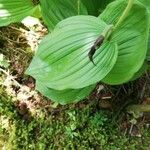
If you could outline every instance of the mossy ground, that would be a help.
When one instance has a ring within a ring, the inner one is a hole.
[[[114,150],[119,149],[124,150],[128,149],[133,150],[147,150],[150,144],[150,131],[144,122],[140,126],[141,119],[134,125],[136,129],[132,129],[134,133],[129,133],[132,125],[130,122],[134,118],[123,113],[115,120],[113,120],[115,115],[112,111],[104,110],[97,108],[97,102],[93,101],[92,103],[86,104],[81,108],[74,105],[70,105],[62,107],[56,108],[52,108],[52,110],[48,110],[47,108],[38,108],[36,115],[32,115],[29,119],[24,118],[24,116],[19,113],[16,107],[10,98],[6,97],[6,99],[3,97],[1,100],[1,107],[0,112],[1,116],[0,119],[1,145],[7,149],[13,150],[39,150],[64,149],[68,150],[72,149],[87,150],[100,150],[98,149],[107,150]],[[122,119],[119,117],[123,117]]]
[[[32,48],[44,34],[40,29],[41,36],[29,38],[29,44],[24,36],[33,29],[27,29],[21,25],[13,25],[1,29],[0,46],[0,53],[4,55],[6,63],[7,61],[10,67],[4,66],[0,69],[4,70],[0,74],[1,83],[0,88],[0,149],[13,150],[73,150],[127,150],[125,149],[134,150],[150,150],[150,117],[148,113],[146,114],[141,113],[137,114],[127,112],[126,107],[133,103],[139,104],[144,103],[144,104],[149,103],[150,91],[150,80],[148,74],[136,81],[128,84],[115,87],[109,87],[104,85],[104,89],[99,92],[95,89],[90,97],[76,104],[61,106],[54,103],[34,91],[34,79],[24,75],[24,71],[27,67],[33,55]],[[35,33],[39,34],[39,31],[34,33]]]
[[[119,149],[124,150],[128,149],[133,150],[147,150],[149,146],[150,142],[150,130],[148,130],[148,125],[141,123],[141,117],[137,122],[134,126],[135,126],[134,133],[129,133],[132,125],[129,121],[133,120],[133,116],[130,116],[124,113],[120,113],[122,114],[114,120],[115,115],[112,111],[104,110],[97,108],[97,100],[90,103],[84,102],[80,103],[80,107],[76,105],[61,106],[57,108],[44,108],[42,107],[36,108],[36,114],[27,119],[22,115],[21,115],[9,96],[5,97],[1,97],[1,107],[0,112],[1,116],[0,119],[1,145],[7,149],[14,150],[24,149],[22,150],[39,150],[64,149],[68,150],[72,149],[87,150],[100,150],[98,149],[107,150],[114,150]],[[2,95],[7,93],[1,94]]]

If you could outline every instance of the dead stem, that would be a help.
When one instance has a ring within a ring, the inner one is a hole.
[[[131,105],[127,107],[127,111],[130,112],[150,112],[150,105]]]
[[[17,86],[21,87],[23,86],[19,84],[14,78],[14,77],[9,74],[9,70],[7,73],[4,69],[0,68],[0,72],[3,72],[8,78],[9,76],[9,79],[13,81]]]

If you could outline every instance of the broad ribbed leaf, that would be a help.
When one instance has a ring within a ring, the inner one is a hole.
[[[108,4],[114,0],[82,0],[83,3],[86,7],[88,11],[88,14],[91,15],[97,16],[104,10],[107,5]]]
[[[36,85],[36,89],[44,95],[55,102],[57,102],[63,105],[65,104],[77,102],[83,99],[88,96],[95,87],[95,85],[87,87],[81,89],[73,90],[74,89],[70,90],[72,89],[57,91],[59,90],[54,90],[47,87],[40,82],[37,82]]]
[[[85,7],[82,3],[81,0],[43,0],[39,1],[41,2],[41,9],[43,18],[45,22],[49,29],[50,30],[54,29],[55,25],[62,20],[69,17],[79,15],[86,15],[87,13],[87,11]]]
[[[115,42],[105,42],[96,52],[93,58],[96,65],[95,67],[88,57],[88,54],[92,46],[96,40],[106,27],[108,27],[105,22],[100,20],[95,17],[89,16],[76,16],[67,19],[58,24],[57,28],[42,41],[40,45],[37,53],[33,59],[31,64],[26,73],[41,81],[48,87],[58,90],[69,89],[75,89],[82,88],[87,86],[92,85],[104,78],[110,71],[113,67],[116,61],[118,53],[117,46]]]
[[[150,18],[150,0],[139,0],[143,5],[144,3],[144,6],[148,9],[149,13],[149,20]]]
[[[132,81],[133,81],[139,78],[147,71],[148,67],[148,63],[146,62],[144,62],[144,63],[140,69],[139,68],[138,72],[135,73],[131,80]]]
[[[150,0],[139,0],[141,3],[144,4],[144,6],[146,6],[146,8],[148,8],[149,11],[149,18],[150,18]],[[148,42],[148,52],[147,53],[146,59],[149,61],[150,61],[150,36],[149,36],[149,42]],[[150,20],[150,19],[149,20]],[[150,34],[150,33],[149,34]]]
[[[148,13],[146,9],[141,3],[137,2],[136,2],[132,8],[132,9],[129,15],[116,30],[113,34],[112,37],[111,41],[117,42],[119,50],[119,55],[116,63],[114,67],[111,71],[105,78],[103,81],[104,82],[108,84],[121,84],[130,80],[135,73],[140,69],[145,59],[145,58],[147,51],[148,36],[149,30],[149,24]],[[110,24],[115,24],[125,8],[127,4],[127,1],[123,0],[125,1],[117,1],[110,4],[104,12],[100,15],[100,19],[101,19]]]
[[[150,36],[149,36],[148,49],[146,57],[146,60],[150,61]]]
[[[150,12],[150,0],[139,0],[140,2],[146,6],[149,10]]]
[[[36,8],[31,0],[0,0],[0,26],[5,26],[11,23],[18,22],[20,21],[27,16],[32,15]]]

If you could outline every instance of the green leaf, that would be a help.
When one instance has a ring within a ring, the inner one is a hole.
[[[113,67],[116,61],[118,53],[117,46],[115,42],[105,42],[96,52],[93,57],[96,64],[95,67],[89,59],[88,54],[91,48],[96,40],[106,27],[108,29],[108,25],[104,22],[92,16],[76,16],[67,19],[61,22],[52,33],[47,36],[43,40],[40,45],[37,53],[33,59],[31,64],[26,73],[32,76],[36,79],[41,81],[43,83],[48,87],[58,90],[71,89],[76,89],[85,87],[97,83],[107,75]]]
[[[148,0],[139,0],[142,4],[146,6],[149,10],[150,12],[150,1]]]
[[[0,67],[8,68],[10,64],[9,65],[9,61],[5,59],[3,54],[0,54]]]
[[[138,0],[148,9],[149,13],[149,21],[150,19],[150,0]]]
[[[131,80],[132,81],[133,81],[139,78],[147,71],[148,67],[148,63],[146,62],[144,62],[144,63],[140,69],[139,68],[138,72],[135,73]]]
[[[32,17],[38,18],[42,18],[41,10],[41,6],[39,5],[37,5],[35,10],[33,14],[32,13]]]
[[[91,15],[97,16],[104,10],[107,5],[108,4],[114,0],[82,0],[83,3],[86,7],[88,11],[88,14]]]
[[[65,104],[78,102],[79,101],[83,99],[88,96],[95,87],[97,85],[94,85],[80,89],[75,90],[71,89],[65,90],[58,91],[60,90],[54,90],[47,87],[45,85],[38,81],[36,84],[36,88],[39,92],[47,97],[53,101],[59,103],[63,105]]]
[[[24,18],[27,16],[32,15],[34,11],[36,8],[33,4],[31,0],[0,0],[0,26],[5,26],[11,23],[18,22],[19,22]]]
[[[121,84],[126,82],[130,80],[133,76],[141,67],[145,59],[145,58],[147,51],[148,36],[149,30],[149,21],[148,17],[149,17],[148,13],[145,7],[140,3],[136,2],[133,6],[129,15],[122,23],[114,32],[111,38],[111,41],[117,42],[119,50],[119,53],[117,61],[114,67],[110,72],[102,81],[108,84]],[[116,23],[124,10],[127,4],[127,1],[125,1],[119,0],[121,1],[116,1],[110,4],[106,9],[100,16],[99,18],[110,24],[116,24]]]
[[[43,18],[45,22],[49,29],[49,30],[53,30],[56,24],[62,20],[69,17],[79,15],[86,15],[87,13],[87,11],[85,7],[82,3],[81,0],[43,0],[39,1],[41,2],[41,9]]]
[[[146,60],[150,61],[150,37],[149,35],[148,47],[147,55],[146,56]]]

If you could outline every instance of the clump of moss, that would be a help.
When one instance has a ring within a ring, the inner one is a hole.
[[[138,149],[146,149],[150,143],[148,143],[148,139],[150,135],[150,131],[143,128],[142,130],[142,138],[134,137],[129,137],[128,135],[124,135],[120,130],[120,124],[113,123],[111,118],[115,115],[110,111],[105,111],[97,109],[96,103],[89,104],[82,108],[71,106],[64,106],[59,109],[54,109],[48,112],[46,108],[40,109],[40,115],[35,114],[28,120],[24,119],[22,115],[19,114],[15,106],[11,100],[11,98],[6,98],[8,97],[4,96],[0,100],[1,107],[0,112],[0,120],[1,118],[0,127],[0,134],[3,138],[1,146],[4,146],[8,149],[13,150],[24,149],[32,150],[36,149],[40,150],[67,149],[65,150],[73,149],[77,149],[81,150],[102,149],[108,150],[113,149],[129,149],[133,150]],[[64,112],[61,108],[65,108]]]

